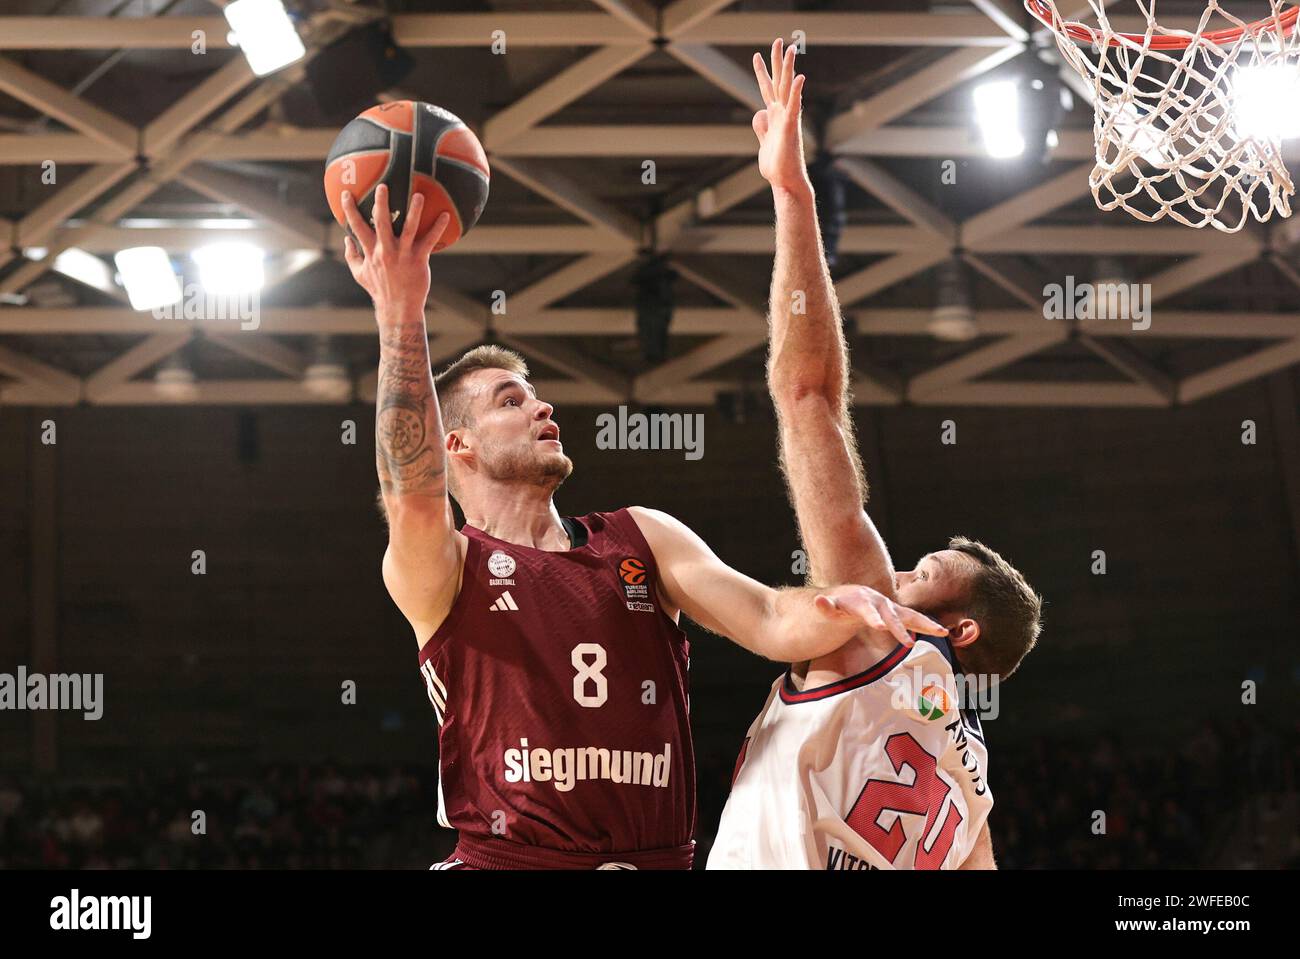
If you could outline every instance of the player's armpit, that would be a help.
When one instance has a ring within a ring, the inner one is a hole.
[[[994,857],[989,828],[986,820],[977,838],[971,852],[959,868],[965,870],[996,870],[997,866]]]
[[[863,506],[865,489],[850,423],[841,420],[841,411],[821,393],[774,394],[780,427],[781,464],[809,563],[809,582],[814,585],[853,583],[869,586],[889,597],[895,595],[894,570],[886,545]]]
[[[421,645],[431,637],[450,611],[458,594],[467,540],[463,534],[453,529],[447,534],[429,536],[429,526],[441,527],[440,518],[423,516],[408,504],[389,511],[390,541],[382,562],[383,578],[391,598],[408,621]]]

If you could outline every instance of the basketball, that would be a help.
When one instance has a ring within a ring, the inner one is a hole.
[[[400,236],[411,200],[417,192],[426,196],[417,236],[424,234],[443,211],[450,215],[450,222],[436,250],[449,248],[470,230],[477,221],[488,198],[490,173],[485,151],[475,134],[455,115],[433,104],[404,100],[369,107],[341,130],[328,153],[324,182],[329,207],[335,219],[346,228],[341,194],[350,190],[363,217],[371,221],[375,189],[380,183],[387,184],[395,234]]]

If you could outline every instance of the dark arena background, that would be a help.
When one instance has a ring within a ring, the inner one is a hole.
[[[321,186],[325,157],[339,127],[373,102],[414,98],[450,109],[481,138],[492,166],[491,195],[478,226],[434,262],[429,324],[435,368],[486,341],[523,353],[577,469],[556,495],[564,516],[639,504],[668,511],[695,529],[727,563],[770,585],[802,585],[798,535],[776,461],[776,426],[764,379],[773,205],[755,162],[753,52],[802,30],[805,104],[823,221],[854,363],[856,428],[871,488],[870,511],[902,570],[958,533],[987,541],[1019,567],[1045,599],[1043,636],[988,720],[993,846],[1001,869],[1293,868],[1300,864],[1300,656],[1300,219],[1276,217],[1233,234],[1099,212],[1089,192],[1093,115],[1041,27],[1032,35],[1019,3],[994,0],[396,0],[287,2],[307,54],[260,78],[230,41],[222,3],[199,0],[5,0],[0,15],[0,477],[0,672],[102,674],[102,716],[69,710],[0,710],[0,867],[7,869],[424,869],[452,852],[455,835],[437,826],[437,730],[409,629],[380,580],[387,531],[375,507],[374,407],[378,343],[369,299],[351,280]],[[699,781],[698,868],[704,865],[744,733],[782,668],[691,625],[690,703]],[[195,250],[224,241],[253,246],[263,281],[248,315],[162,319],[132,306],[117,252],[159,246],[187,288],[200,282]],[[1023,96],[1024,151],[991,157],[971,103],[980,84],[1045,76],[1051,96]],[[1049,316],[1047,286],[1121,278],[1148,300],[1149,323]],[[699,449],[617,449],[598,439],[599,416],[640,413],[703,418]],[[1161,15],[1195,23],[1203,2],[1160,2]],[[1283,146],[1293,177],[1300,169],[1300,140]]]

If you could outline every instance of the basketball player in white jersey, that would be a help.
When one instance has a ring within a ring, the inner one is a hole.
[[[777,681],[741,747],[732,788],[708,863],[709,868],[809,868],[822,869],[995,868],[987,821],[992,802],[984,740],[975,712],[961,708],[957,678],[962,673],[996,682],[1012,673],[1038,637],[1041,600],[1012,566],[984,545],[957,536],[942,550],[925,555],[910,572],[895,572],[887,549],[864,507],[867,491],[848,408],[848,363],[837,300],[823,253],[813,194],[804,161],[800,121],[803,77],[794,73],[794,53],[773,45],[771,75],[758,54],[753,63],[766,107],[754,117],[761,172],[772,186],[777,222],[776,253],[770,299],[769,385],[778,414],[782,463],[809,561],[810,581],[864,584],[936,620],[948,630],[947,637],[898,639],[884,630],[867,630],[829,654],[795,665]]]

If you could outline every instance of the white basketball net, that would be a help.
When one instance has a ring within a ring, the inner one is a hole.
[[[1089,180],[1094,199],[1102,210],[1121,208],[1149,223],[1168,217],[1192,227],[1212,226],[1229,233],[1241,230],[1251,216],[1263,223],[1275,213],[1289,217],[1295,188],[1282,158],[1275,124],[1261,123],[1260,79],[1275,96],[1263,95],[1263,120],[1300,117],[1300,31],[1296,27],[1296,8],[1285,0],[1268,0],[1272,15],[1251,25],[1223,9],[1233,0],[1209,0],[1198,26],[1192,32],[1161,27],[1155,20],[1157,0],[1134,0],[1147,22],[1145,34],[1118,34],[1109,22],[1103,0],[1087,0],[1097,18],[1097,27],[1065,21],[1053,0],[1025,0],[1031,11],[1053,29],[1061,53],[1094,91],[1096,163]],[[1063,6],[1077,8],[1079,0],[1064,0]]]

